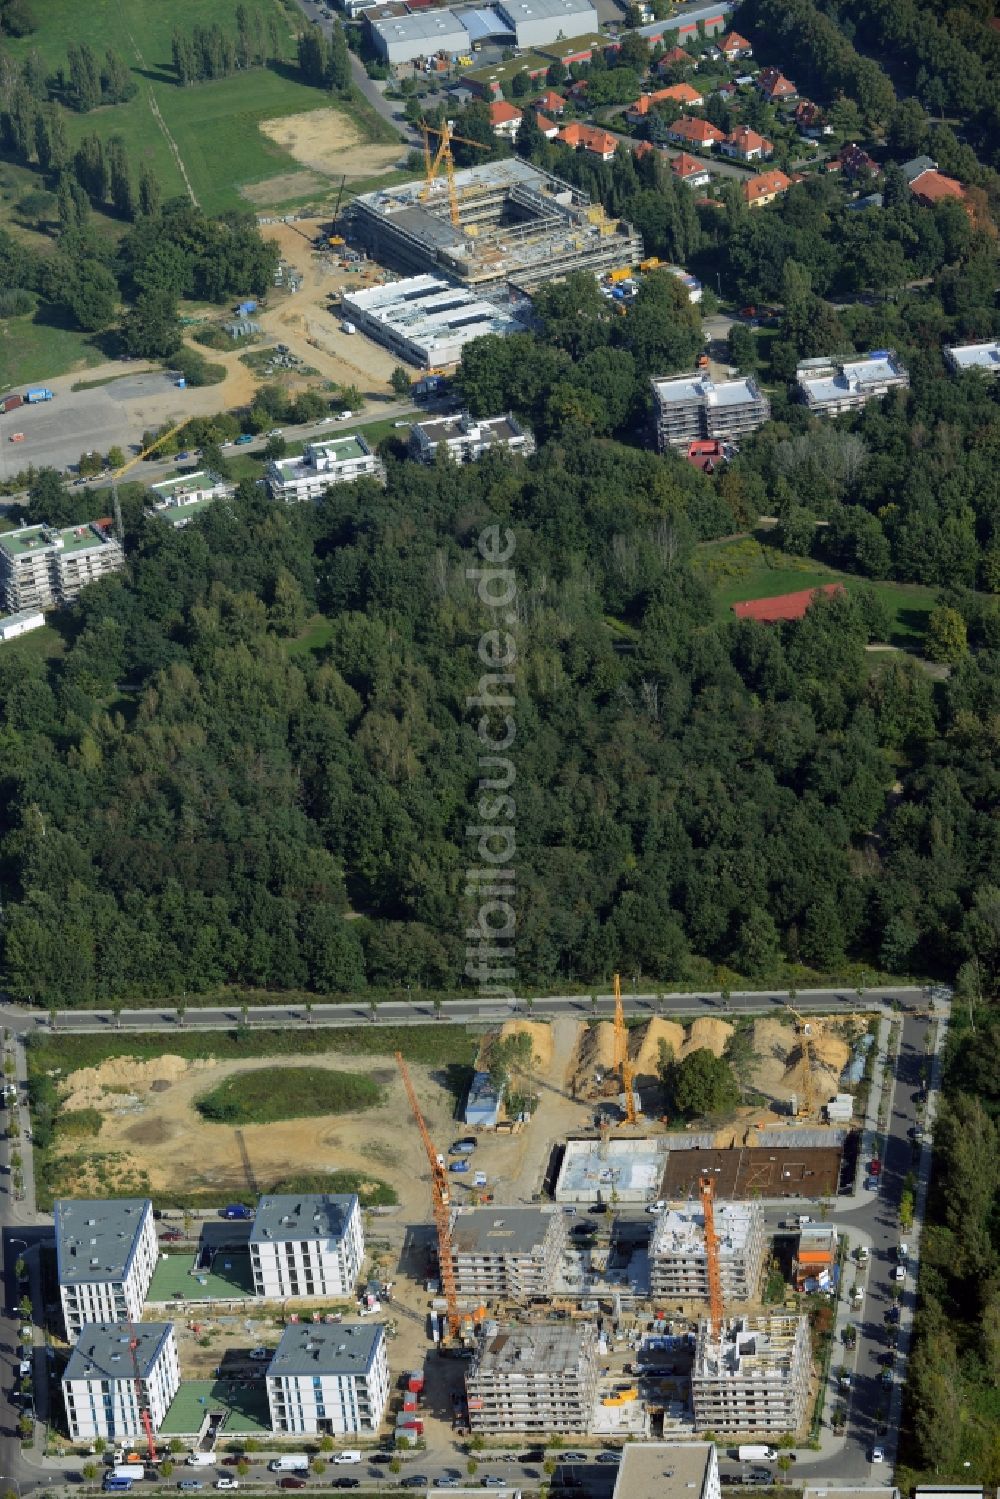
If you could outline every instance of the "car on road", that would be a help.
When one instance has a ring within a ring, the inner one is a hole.
[[[597,1203],[588,1207],[587,1212],[593,1215],[604,1215],[608,1213],[608,1206],[603,1203]]]
[[[443,1475],[434,1480],[434,1487],[439,1488],[457,1488],[460,1484],[459,1478],[447,1475]]]
[[[190,1492],[202,1490],[204,1486],[201,1481],[192,1479],[183,1479],[178,1482],[177,1487],[180,1491]]]
[[[893,1373],[891,1369],[887,1368],[882,1370],[880,1378],[882,1383],[887,1386],[892,1384],[893,1380]]]
[[[571,1451],[561,1454],[558,1460],[563,1463],[586,1463],[593,1460],[592,1454]]]
[[[25,436],[23,432],[15,432],[10,435],[9,442],[16,443],[22,442],[25,440]]]
[[[485,1475],[482,1480],[482,1486],[488,1488],[502,1488],[507,1487],[507,1481],[501,1477],[496,1475]]]
[[[616,1450],[601,1451],[596,1457],[595,1462],[602,1464],[609,1464],[619,1465],[622,1460],[622,1453]]]
[[[523,1453],[519,1454],[518,1459],[519,1463],[534,1463],[544,1461],[544,1449],[532,1449]]]
[[[896,1265],[893,1270],[892,1275],[893,1280],[898,1283],[904,1281],[906,1272],[904,1265]]]
[[[897,1306],[892,1306],[886,1314],[886,1320],[891,1324],[898,1324],[900,1320],[900,1308]]]
[[[352,410],[341,410],[338,414],[338,420],[347,420],[352,418],[354,414]]]
[[[871,1463],[877,1464],[885,1462],[885,1455],[884,1448],[880,1445],[874,1445],[871,1450]]]
[[[237,1490],[239,1487],[239,1480],[226,1476],[217,1479],[214,1486],[216,1490]]]
[[[865,1179],[864,1187],[865,1186],[866,1191],[877,1192],[879,1188],[879,1178],[870,1176]]]
[[[340,1477],[333,1481],[333,1487],[339,1489],[351,1489],[360,1487],[360,1480],[352,1477]]]
[[[424,1475],[414,1474],[400,1480],[400,1487],[408,1489],[415,1488],[426,1488],[428,1481]]]
[[[278,1486],[283,1489],[301,1489],[306,1487],[306,1480],[292,1476],[287,1476],[279,1480]]]

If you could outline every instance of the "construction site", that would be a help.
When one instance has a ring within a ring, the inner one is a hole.
[[[532,292],[544,283],[582,269],[598,274],[639,264],[643,257],[642,238],[629,222],[610,218],[588,195],[517,157],[464,169],[455,169],[450,154],[450,137],[442,137],[449,148],[432,158],[428,149],[426,178],[358,196],[345,211],[345,231],[352,243],[362,247],[378,262],[409,273],[442,272],[468,288]],[[447,169],[441,176],[439,162]]]

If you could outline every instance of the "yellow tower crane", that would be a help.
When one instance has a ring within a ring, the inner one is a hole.
[[[804,1061],[803,1084],[803,1099],[797,1110],[798,1117],[812,1117],[815,1107],[815,1093],[813,1077],[812,1022],[807,1021],[787,1000],[785,1004],[798,1023],[797,1031]]]
[[[625,1023],[620,980],[620,975],[616,972],[613,977],[615,1006],[614,1031],[615,1055],[615,1067],[619,1073],[623,1092],[626,1122],[630,1125],[635,1124],[637,1118],[633,1088],[634,1074],[628,1050],[628,1032]]]
[[[491,150],[488,144],[453,134],[450,122],[446,121],[443,128],[435,127],[422,120],[418,124],[423,136],[426,183],[420,194],[421,200],[426,200],[430,195],[433,183],[443,163],[447,180],[451,222],[456,229],[461,227],[457,190],[455,182],[455,167],[451,147],[451,142],[456,141],[480,150]],[[429,139],[433,133],[441,138],[438,148],[432,159]]]
[[[182,430],[191,418],[187,418],[182,422],[176,424],[158,436],[155,441],[113,472],[111,478],[111,482],[115,528],[119,545],[123,545],[123,529],[118,489],[118,481],[140,462],[154,452],[162,444]]]

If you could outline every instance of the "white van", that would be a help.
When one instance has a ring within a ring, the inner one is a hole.
[[[358,1450],[345,1449],[334,1454],[332,1461],[335,1465],[356,1464],[360,1464],[362,1460],[362,1453]]]
[[[213,1453],[199,1452],[193,1452],[187,1457],[186,1461],[187,1465],[194,1466],[207,1466],[212,1465],[217,1461],[216,1457]]]

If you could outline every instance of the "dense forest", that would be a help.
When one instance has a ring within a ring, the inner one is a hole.
[[[873,672],[864,645],[885,626],[874,597],[819,602],[802,621],[773,628],[719,618],[691,560],[712,487],[687,467],[571,428],[529,460],[424,468],[388,453],[388,485],[339,486],[316,507],[276,508],[250,484],[179,533],[133,512],[130,571],[84,593],[63,660],[2,656],[4,984],[14,996],[66,1007],[129,995],[197,993],[225,983],[330,991],[462,985],[479,768],[474,718],[465,707],[483,670],[475,645],[489,622],[467,575],[484,525],[510,526],[516,539],[516,820],[519,983],[541,985],[597,981],[615,968],[666,982],[715,968],[761,979],[789,962],[837,972],[851,956],[895,970],[952,970],[972,953],[989,973],[1000,963],[993,922],[1000,874],[993,743],[1000,685],[1000,658],[985,647],[966,657],[939,694],[916,664],[893,658]],[[328,621],[318,636],[299,638],[316,610]]]

